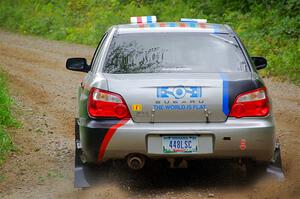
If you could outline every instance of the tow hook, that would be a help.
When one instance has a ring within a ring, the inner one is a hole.
[[[207,110],[209,109],[204,109],[204,111],[206,119],[206,123],[209,123],[209,116],[211,113],[211,112]]]

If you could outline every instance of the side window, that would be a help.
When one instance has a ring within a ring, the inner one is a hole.
[[[101,39],[96,49],[91,62],[91,72],[94,73],[95,73],[95,71],[99,62],[100,57],[98,56],[100,55],[102,50],[103,50],[103,45],[107,37],[108,33],[105,33],[103,37]]]
[[[252,67],[255,65],[253,65],[251,57],[248,51],[245,46],[241,40],[238,36],[235,36],[235,38],[239,44],[241,48],[242,52],[244,55],[248,63],[248,68],[250,71],[255,70],[255,67]]]

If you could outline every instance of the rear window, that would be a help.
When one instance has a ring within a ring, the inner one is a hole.
[[[244,56],[235,39],[227,34],[192,33],[134,33],[130,34],[121,34],[114,37],[108,51],[103,69],[104,73],[124,74],[133,73],[205,73],[234,72],[247,72],[249,69]]]

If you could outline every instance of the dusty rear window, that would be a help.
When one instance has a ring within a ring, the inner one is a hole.
[[[202,73],[207,72],[211,73],[228,72],[246,72],[250,70],[246,63],[245,58],[235,39],[226,34],[192,33],[143,33],[137,34],[133,33],[131,34],[123,34],[115,36],[111,43],[108,51],[103,69],[102,69],[104,73],[124,74],[133,73],[172,73],[176,72],[185,73]]]

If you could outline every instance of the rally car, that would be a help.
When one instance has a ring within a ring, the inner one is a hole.
[[[78,93],[79,115],[76,121],[76,147],[81,162],[99,164],[108,160],[125,159],[131,169],[139,169],[143,168],[147,159],[173,159],[190,160],[207,158],[228,159],[238,159],[245,158],[261,162],[271,162],[274,158],[274,153],[276,149],[273,118],[270,97],[266,87],[256,71],[267,67],[267,60],[262,57],[250,57],[238,36],[228,25],[210,24],[205,20],[189,19],[183,19],[179,22],[156,22],[156,16],[132,17],[131,24],[116,25],[109,28],[102,38],[89,65],[85,58],[71,58],[67,60],[66,67],[70,70],[88,72],[80,85]]]

